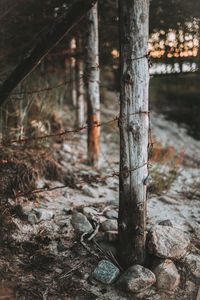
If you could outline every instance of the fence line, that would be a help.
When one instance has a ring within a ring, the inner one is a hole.
[[[149,160],[141,165],[134,168],[118,172],[114,171],[112,173],[99,178],[95,177],[97,178],[90,179],[89,183],[104,183],[107,179],[115,177],[119,177],[121,174],[125,173],[125,174],[133,172],[145,166],[146,164],[148,167],[149,163]],[[63,185],[55,186],[51,188],[43,188],[35,189],[25,192],[18,192],[14,197],[14,199],[16,199],[20,197],[24,197],[29,196],[36,194],[53,191],[56,190],[68,187],[70,186],[66,184],[67,185]],[[86,183],[86,181],[85,180],[81,180],[77,182],[77,188],[78,186],[78,185]],[[143,182],[144,185],[146,185],[146,179],[148,178],[145,178]]]
[[[36,137],[26,138],[21,138],[13,140],[12,140],[9,142],[6,141],[1,144],[0,145],[1,147],[5,146],[7,147],[13,144],[18,144],[30,142],[38,140],[44,140],[42,139],[52,138],[69,134],[77,133],[82,131],[88,128],[99,127],[105,126],[115,122],[119,120],[119,117],[117,116],[112,119],[108,121],[99,123],[95,123],[90,125],[87,124],[82,126],[83,127],[78,127],[74,129],[67,129],[63,131],[53,134],[48,134]]]

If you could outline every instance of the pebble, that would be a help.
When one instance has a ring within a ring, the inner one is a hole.
[[[39,219],[41,220],[39,221],[48,221],[54,218],[54,212],[50,210],[46,209],[42,209],[38,208],[39,209],[34,209],[34,211]]]
[[[108,210],[105,212],[105,216],[109,219],[118,219],[118,212],[115,210]]]
[[[33,225],[38,223],[39,221],[39,220],[35,214],[31,212],[31,213],[28,214],[28,221]]]
[[[186,254],[190,244],[190,241],[186,234],[179,229],[170,226],[156,225],[150,229],[150,230],[148,234],[147,241],[147,246],[149,253],[150,253],[158,257],[165,258],[175,259],[177,260],[181,258]]]
[[[88,218],[90,218],[96,216],[98,214],[97,210],[91,207],[84,207],[83,210],[83,214]]]
[[[155,283],[156,282],[156,278],[153,272],[150,270],[140,265],[133,265],[124,272],[120,278],[118,282],[118,285],[125,291],[135,293],[139,293],[145,290]]]
[[[117,220],[113,220],[109,219],[107,220],[102,223],[101,222],[101,227],[102,231],[117,231],[118,229],[118,224]]]
[[[156,285],[159,290],[171,291],[175,290],[178,286],[180,282],[180,276],[176,267],[174,263],[170,259],[166,259],[161,261],[160,262],[153,270],[153,272],[156,276],[157,282],[156,280]]]
[[[157,224],[159,225],[168,226],[173,227],[173,226],[172,222],[168,219],[161,221]]]
[[[77,231],[81,233],[88,232],[92,231],[93,229],[92,225],[91,224],[86,217],[86,216],[79,212],[74,212],[72,215],[72,217],[71,222],[73,226]]]
[[[98,196],[97,193],[97,191],[90,187],[86,185],[82,187],[82,190],[85,195],[90,197],[95,198]]]
[[[92,278],[96,279],[96,280],[101,282],[102,283],[106,284],[110,284],[114,282],[117,278],[119,276],[120,272],[119,268],[117,267],[111,262],[107,260],[101,260],[98,264],[98,265],[95,269],[92,274]]]
[[[70,145],[69,145],[65,143],[63,143],[62,147],[63,151],[68,153],[72,153],[72,149],[71,149]]]

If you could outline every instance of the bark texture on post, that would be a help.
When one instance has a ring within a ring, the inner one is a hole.
[[[87,79],[87,110],[88,132],[88,160],[89,164],[93,166],[98,167],[99,160],[100,142],[100,127],[96,126],[100,121],[100,99],[99,82],[100,78],[99,63],[99,54],[98,31],[98,18],[97,3],[92,8],[88,14],[87,19],[88,26],[87,35],[87,54],[86,65],[87,75],[86,73]]]
[[[149,75],[147,55],[148,39],[149,30],[148,26],[149,20],[149,0],[119,0],[120,32],[120,69],[121,74],[120,97],[120,117],[119,121],[120,133],[120,159],[119,216],[118,222],[119,232],[119,256],[121,263],[125,268],[136,263],[143,265],[145,258],[146,220],[146,180],[148,176],[148,167],[147,163],[148,159],[148,130],[149,126],[148,109],[148,97]]]

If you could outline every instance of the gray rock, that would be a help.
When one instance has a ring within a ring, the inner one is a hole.
[[[108,210],[105,212],[105,216],[109,219],[117,219],[118,217],[118,212],[116,210],[112,209],[113,210]]]
[[[147,245],[149,253],[153,254],[156,256],[163,258],[179,259],[183,257],[187,252],[190,242],[189,238],[187,237],[185,233],[178,229],[170,226],[155,225],[151,229],[148,234],[148,239]]]
[[[109,242],[116,242],[118,238],[118,231],[108,231],[104,233],[107,235],[106,236],[106,240]]]
[[[157,224],[159,225],[166,226],[174,227],[173,226],[172,222],[168,219],[161,221]]]
[[[175,290],[178,286],[180,282],[180,276],[177,269],[175,265],[171,260],[167,259],[166,259],[162,261],[153,269],[153,272],[156,276],[156,285],[158,289],[167,291],[171,291]]]
[[[97,191],[90,187],[86,185],[82,187],[82,190],[85,195],[90,197],[95,198],[98,196],[97,193]]]
[[[193,274],[192,275],[196,277],[196,279],[200,279],[200,256],[196,254],[192,253],[189,253],[184,257],[183,262],[184,264],[189,274],[189,272]]]
[[[120,270],[114,264],[107,260],[101,260],[98,264],[98,265],[95,269],[92,274],[92,277],[101,282],[105,284],[109,284],[113,283],[116,280],[120,273]]]
[[[88,218],[90,218],[97,215],[98,214],[97,210],[91,207],[84,207],[83,210],[83,214]]]
[[[144,291],[156,282],[156,278],[153,272],[146,268],[140,265],[134,265],[127,269],[121,277],[118,282],[119,286],[125,291],[129,292],[138,293]]]
[[[118,225],[117,220],[112,220],[111,219],[104,221],[101,225],[102,232],[103,231],[117,231],[118,229]]]
[[[86,217],[86,216],[81,213],[77,212],[74,212],[72,216],[71,222],[74,228],[81,233],[87,232],[91,232],[89,231],[93,230],[93,228],[91,224]]]
[[[42,221],[46,221],[50,220],[54,218],[54,212],[50,210],[46,209],[38,208],[39,209],[34,209],[34,211],[41,222]]]
[[[31,212],[30,212],[27,217],[29,222],[33,225],[38,223],[39,221],[39,219],[37,217],[35,213]]]

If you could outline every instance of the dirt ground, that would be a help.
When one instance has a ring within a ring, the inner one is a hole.
[[[118,211],[118,176],[106,177],[118,170],[118,129],[114,125],[113,128],[103,129],[102,140],[101,169],[97,171],[90,168],[86,162],[86,137],[84,133],[75,135],[65,139],[63,143],[53,145],[57,161],[62,167],[73,174],[78,183],[76,187],[64,187],[62,182],[40,178],[37,182],[37,188],[45,188],[51,191],[44,191],[35,195],[34,199],[27,199],[27,197],[10,198],[5,204],[2,200],[1,207],[0,275],[1,282],[0,291],[0,300],[11,299],[37,300],[82,299],[104,299],[108,300],[125,299],[150,299],[154,300],[177,299],[198,300],[199,279],[191,266],[182,261],[177,263],[177,267],[181,276],[181,283],[178,289],[172,294],[162,292],[153,287],[142,294],[136,296],[124,293],[115,284],[109,285],[104,285],[93,280],[91,274],[100,259],[104,257],[116,263],[116,242],[108,242],[100,229],[91,241],[81,239],[81,235],[75,231],[71,223],[72,213],[76,210],[82,212],[89,207],[96,211],[95,218],[91,215],[91,224],[94,220],[100,223],[105,219],[105,211],[110,209]],[[194,141],[181,129],[177,131],[176,125],[154,114],[152,118],[152,130],[157,142],[167,149],[174,149],[176,150],[159,151],[151,162],[150,171],[152,175],[148,200],[148,228],[160,221],[170,219],[173,225],[182,229],[190,236],[192,243],[190,251],[199,257],[200,251],[200,208],[199,204],[200,196],[200,172],[199,168],[200,158],[200,142]],[[35,219],[33,211],[43,211],[43,215]],[[181,153],[181,160],[174,161],[174,155],[178,157],[177,153]]]

